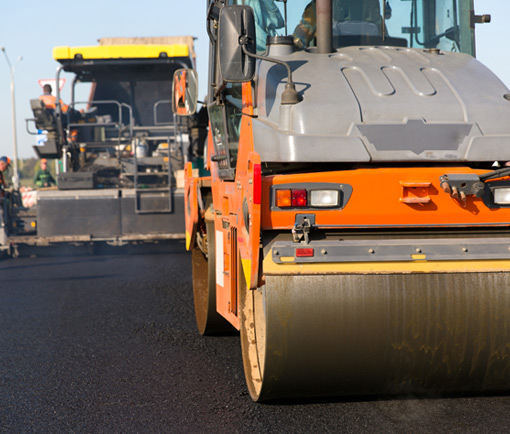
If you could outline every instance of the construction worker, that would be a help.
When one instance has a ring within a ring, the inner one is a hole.
[[[42,188],[49,187],[52,185],[56,185],[56,182],[47,168],[47,159],[41,159],[40,164],[40,168],[37,172],[34,178],[34,183],[37,187]]]
[[[44,104],[46,109],[55,110],[56,108],[56,98],[52,93],[52,89],[51,85],[47,84],[46,83],[43,87],[43,95],[40,96],[39,99],[42,100]],[[66,113],[68,109],[68,105],[64,104],[62,100],[60,100],[60,105],[62,113]]]
[[[333,0],[332,8],[333,14],[333,33],[342,34],[342,23],[350,22],[357,23],[368,23],[372,24],[371,28],[364,26],[364,31],[369,31],[371,35],[380,34],[380,29],[382,21],[381,15],[380,0]],[[316,37],[316,1],[312,0],[306,7],[304,11],[300,22],[294,31],[294,42],[297,48],[301,49],[309,46],[311,41]],[[391,8],[388,2],[386,2],[385,9],[385,19],[391,18]]]
[[[0,198],[3,198],[5,195],[5,190],[7,186],[5,179],[4,172],[7,170],[11,163],[11,160],[7,157],[3,156],[1,157],[0,158]]]

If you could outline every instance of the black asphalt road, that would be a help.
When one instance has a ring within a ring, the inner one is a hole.
[[[0,433],[281,433],[506,433],[510,432],[510,396],[485,396],[425,399],[417,398],[289,402],[265,405],[253,403],[246,392],[238,336],[203,338],[195,331],[189,258],[181,244],[173,242],[159,249],[120,249],[95,255],[82,248],[62,254],[37,249],[37,256],[0,260]]]

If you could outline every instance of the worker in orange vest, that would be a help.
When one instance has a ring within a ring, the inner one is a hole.
[[[44,102],[45,108],[55,110],[56,108],[56,97],[52,95],[52,89],[51,85],[47,84],[46,83],[43,87],[43,95],[42,95],[38,98]],[[68,105],[64,104],[61,99],[60,101],[60,105],[62,113],[66,113],[68,109]]]

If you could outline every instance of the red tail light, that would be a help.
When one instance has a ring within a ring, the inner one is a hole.
[[[294,190],[293,188],[292,193],[292,206],[295,207],[306,207],[307,205],[307,191],[304,189]]]

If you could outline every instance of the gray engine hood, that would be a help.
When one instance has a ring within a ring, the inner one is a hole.
[[[477,60],[466,54],[442,52],[438,54],[425,50],[389,47],[347,47],[329,55],[303,51],[296,52],[280,59],[289,62],[293,71],[293,79],[303,100],[295,105],[282,106],[279,101],[287,79],[284,67],[265,61],[259,62],[256,89],[256,110],[258,118],[253,121],[255,148],[263,161],[282,162],[453,161],[485,161],[510,160],[510,103],[504,97],[509,91],[497,77]]]

